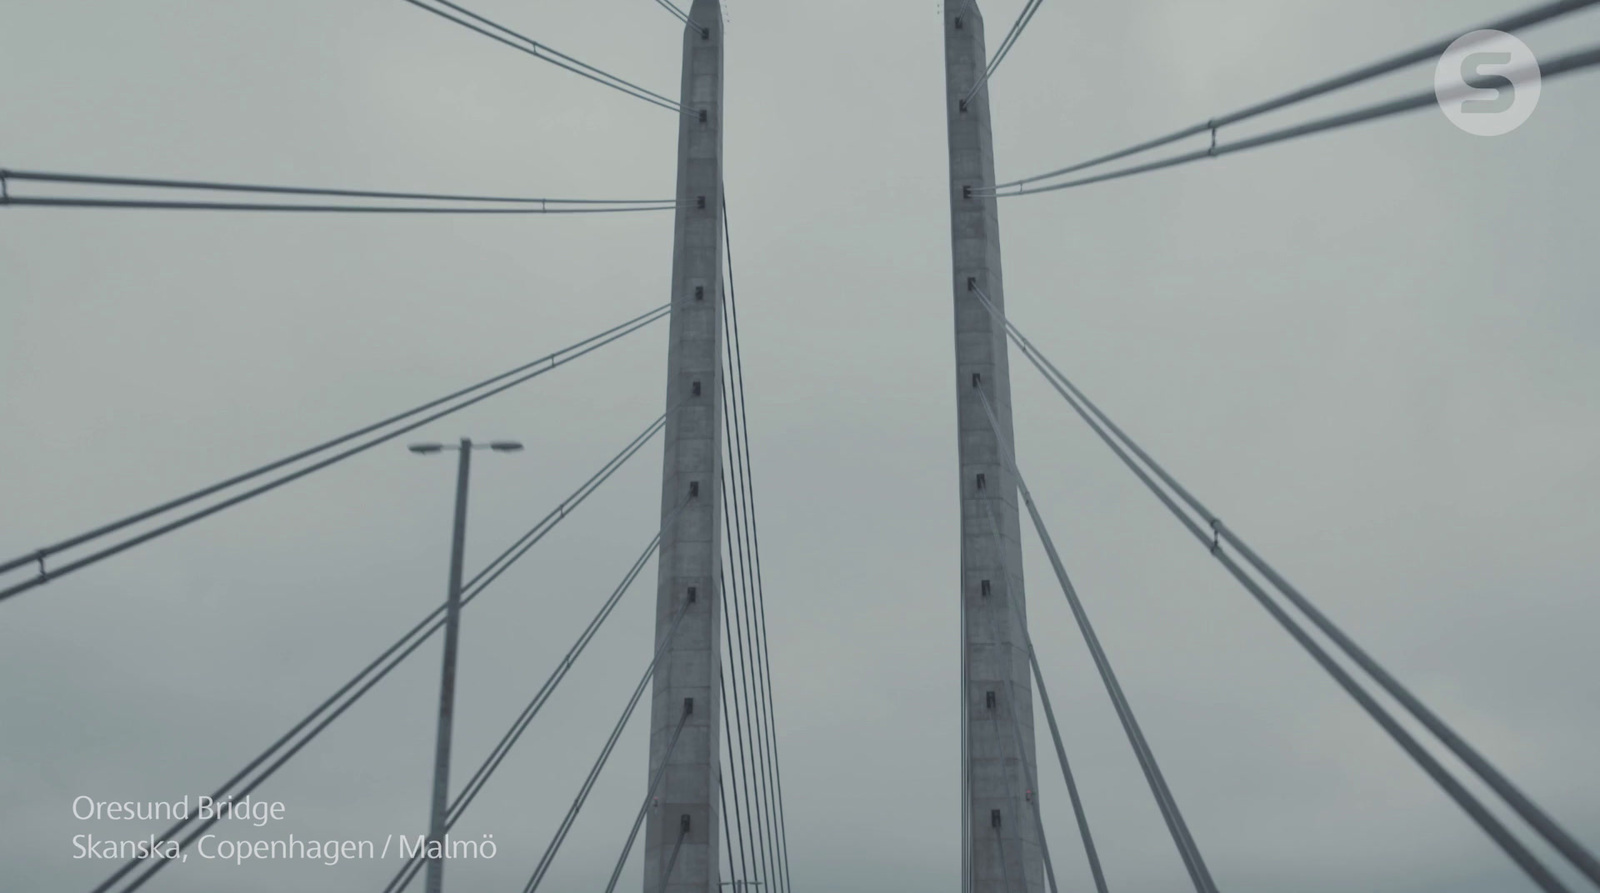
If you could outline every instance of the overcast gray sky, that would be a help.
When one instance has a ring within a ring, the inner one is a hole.
[[[1594,290],[1600,74],[1552,82],[1528,125],[1496,140],[1462,134],[1436,110],[1115,184],[1002,202],[1010,316],[1184,481],[1580,837],[1600,847],[1600,661],[1593,648],[1600,571],[1600,307]],[[801,891],[958,891],[957,505],[940,6],[932,0],[728,2],[726,160],[794,882]],[[8,557],[492,374],[666,301],[671,215],[462,219],[12,209],[0,219],[0,554]],[[453,469],[394,445],[0,606],[0,886],[17,891],[87,891],[110,867],[70,860],[73,833],[136,836],[158,829],[74,822],[71,799],[166,799],[211,789],[442,597]],[[650,198],[673,193],[675,118],[392,1],[243,3],[0,0],[0,164],[18,168],[385,189]],[[1271,622],[1021,363],[1014,363],[1019,458],[1220,886],[1229,891],[1480,893],[1532,889],[1512,865]],[[1049,0],[992,83],[1000,178],[1038,172],[1192,123],[1522,7],[1524,0]],[[654,444],[466,613],[456,766],[476,764],[653,533],[660,451]],[[468,568],[492,556],[661,411],[664,329],[652,329],[435,427],[434,437],[520,437],[529,451],[475,463]],[[463,824],[465,835],[495,834],[497,859],[451,867],[454,883],[490,891],[523,883],[649,656],[651,588],[637,586]],[[345,839],[419,832],[425,812],[438,664],[430,646],[260,791],[290,809],[280,833]],[[1038,546],[1026,545],[1031,624],[1114,890],[1177,891],[1187,883]],[[677,85],[679,28],[650,0],[474,1],[473,7],[572,54],[665,93]],[[554,867],[546,890],[591,890],[603,884],[645,784],[645,722],[633,724]],[[226,866],[188,863],[149,888],[178,892],[378,889],[393,864]],[[1042,764],[1044,812],[1065,889],[1089,885],[1059,780]],[[1264,128],[1432,84],[1423,66],[1261,123]],[[1525,35],[1541,56],[1595,43],[1600,17],[1587,13]],[[992,45],[1024,0],[987,0]]]

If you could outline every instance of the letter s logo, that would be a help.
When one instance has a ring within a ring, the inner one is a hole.
[[[1462,62],[1461,76],[1464,83],[1479,90],[1491,90],[1497,92],[1493,99],[1468,99],[1462,103],[1462,112],[1468,114],[1498,114],[1511,109],[1515,101],[1516,85],[1510,78],[1496,74],[1485,75],[1481,70],[1486,66],[1508,66],[1512,61],[1512,54],[1503,52],[1488,53],[1482,52],[1469,55]]]
[[[1500,136],[1515,130],[1529,119],[1539,102],[1542,80],[1537,60],[1529,47],[1514,35],[1492,30],[1471,32],[1455,41],[1440,58],[1435,73],[1435,90],[1438,103],[1448,119],[1463,131],[1480,136]]]

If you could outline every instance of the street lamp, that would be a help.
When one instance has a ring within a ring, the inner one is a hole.
[[[447,599],[443,664],[441,680],[429,838],[432,845],[439,848],[439,855],[429,859],[425,891],[429,893],[441,893],[448,781],[458,640],[470,457],[474,450],[487,449],[497,452],[516,452],[523,449],[522,444],[512,441],[495,441],[485,444],[474,444],[470,439],[462,438],[457,446],[435,443],[413,444],[408,449],[415,454],[430,455],[456,449],[459,453],[452,550]]]

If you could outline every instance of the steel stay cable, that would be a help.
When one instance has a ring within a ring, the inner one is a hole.
[[[1032,771],[1028,765],[1027,756],[1017,716],[1018,703],[1015,686],[1008,684],[1006,709],[1010,716],[1011,738],[1016,749],[1018,765],[1022,773],[1030,795],[1028,799],[1038,835],[1038,841],[1051,893],[1059,893],[1039,804],[1038,787]],[[992,595],[986,611],[994,640],[999,641],[999,625],[995,616],[997,612]],[[1001,773],[1004,778],[1007,796],[1014,804],[1016,800],[1011,773],[1005,771],[1003,745],[1001,751]],[[1001,738],[1000,723],[995,713],[1001,708],[998,703],[989,708],[989,717],[997,739]],[[1018,840],[1022,842],[1021,828],[1019,819]],[[1009,583],[1007,578],[1007,599],[1010,600]],[[991,525],[995,520],[991,510],[990,515]],[[998,537],[999,531],[997,525],[995,531]]]
[[[550,698],[655,553],[666,530],[670,529],[687,505],[686,500],[663,522],[662,527],[631,566],[622,581],[605,601],[542,685],[449,805],[445,826],[446,832],[455,825],[498,768]],[[426,862],[419,853],[411,857],[384,889],[384,893],[404,890]]]
[[[403,890],[408,888],[410,884],[427,864],[427,860],[421,858],[417,855],[413,855],[401,868],[385,888],[385,892],[396,889]]]
[[[384,191],[282,186],[174,179],[166,179],[8,169],[0,169],[0,175],[8,180],[166,189],[344,197],[405,199],[494,203],[602,205],[675,205],[676,199],[573,199]]]
[[[1550,893],[1571,892],[1531,853],[1473,795],[1408,733],[1326,650],[1223,550],[1212,548],[1212,541],[1200,527],[1113,438],[1049,373],[1030,347],[1018,338],[1013,326],[1007,321],[1008,329],[1024,354],[1104,442],[1263,607],[1365,711],[1463,809],[1540,888]],[[1029,494],[1023,489],[1024,497],[1034,512]],[[1035,517],[1043,538],[1042,523]]]
[[[545,363],[551,363],[554,369],[556,358],[653,316],[663,315],[670,310],[670,305],[662,305],[623,323],[560,350],[416,407],[240,474],[166,502],[25,554],[0,564],[0,574],[26,566],[70,548],[77,546],[267,473],[377,430]]]
[[[682,107],[677,101],[628,81],[537,41],[455,3],[450,0],[432,0],[483,24],[521,40],[551,56],[586,70],[637,92],[669,104]]]
[[[287,751],[233,796],[240,798],[247,796],[316,737],[328,726],[415,651],[434,632],[443,627],[444,621],[440,620],[425,634],[411,643],[408,647]],[[159,859],[122,889],[121,893],[132,893],[173,860]],[[187,847],[222,819],[219,815],[207,820],[178,843],[179,851]]]
[[[773,741],[768,720],[770,681],[764,674],[762,634],[756,623],[754,562],[754,546],[749,535],[750,513],[744,499],[744,469],[737,431],[742,430],[737,405],[732,403],[728,391],[734,389],[735,379],[729,375],[723,397],[724,414],[731,424],[724,426],[726,446],[734,462],[728,467],[734,490],[733,518],[738,530],[740,560],[737,568],[745,593],[743,614],[750,641],[751,664],[747,671],[753,674],[755,690],[755,714],[750,720],[758,732],[759,752],[758,780],[764,788],[765,820],[773,862],[772,887],[779,893],[788,890],[783,869],[784,859],[778,832],[776,788],[773,775]],[[724,345],[730,364],[733,360],[731,334],[724,314]]]
[[[1103,683],[1175,844],[1198,893],[1217,893],[1217,889],[1140,727],[1073,585],[1037,510],[997,418],[980,386],[975,389],[989,418],[991,426],[1002,445],[1002,452],[1010,469],[1017,479],[1018,490],[1029,510],[1030,516],[1048,556]]]
[[[687,825],[681,828],[668,862],[661,874],[657,890],[666,891],[668,880],[680,854],[682,845],[689,832]]]
[[[655,98],[647,91],[638,92],[619,85],[589,72],[542,54],[539,50],[545,48],[540,44],[534,43],[532,47],[525,46],[461,18],[452,15],[441,9],[416,0],[403,0],[412,5],[543,61],[547,62],[635,98],[676,113],[683,114],[683,109],[676,103]]]
[[[769,883],[773,879],[772,866],[776,860],[770,830],[770,811],[766,807],[768,793],[763,787],[764,776],[761,771],[760,732],[752,704],[752,670],[747,651],[753,651],[754,645],[750,640],[747,609],[737,595],[741,585],[748,585],[739,562],[741,556],[733,533],[736,515],[729,509],[728,491],[733,484],[731,465],[724,461],[722,487],[724,544],[727,555],[726,565],[732,565],[734,585],[730,588],[723,576],[725,624],[738,635],[738,651],[729,641],[729,656],[734,662],[734,705],[737,711],[735,718],[742,744],[748,747],[749,764],[744,763],[745,753],[741,752],[741,767],[747,791],[746,810],[750,812],[752,837],[760,842],[752,845],[756,855],[753,860]],[[724,390],[722,397],[725,443],[733,421],[728,416],[728,401]],[[726,574],[726,566],[718,572]]]
[[[722,709],[723,725],[726,745],[728,750],[729,772],[733,772],[734,743],[731,730],[732,726],[727,720],[729,713],[728,708],[726,675],[719,666],[719,693]],[[746,854],[746,841],[744,829],[740,814],[740,802],[738,788],[735,784],[733,797],[735,823],[734,828],[737,836],[740,855],[739,876],[748,881],[749,869]],[[730,846],[730,874],[732,871],[731,860],[732,848]],[[731,653],[731,639],[727,639],[729,649]],[[724,603],[724,618],[728,617]],[[726,632],[727,622],[725,618],[724,627]]]
[[[666,770],[668,764],[690,715],[688,712],[684,712],[673,732],[661,763],[654,772],[642,804],[630,831],[623,849],[607,885],[605,893],[613,893],[641,826],[647,814],[652,801]]]
[[[592,639],[659,547],[662,532],[658,532],[627,572],[623,580],[608,598],[534,696],[450,804],[445,826],[446,832],[455,825],[526,730]],[[409,859],[384,889],[383,893],[405,890],[427,862],[419,852]],[[661,528],[663,532],[670,527],[682,510],[681,505]]]
[[[1084,805],[1066,754],[1062,738],[1029,635],[1025,631],[1024,635],[1029,651],[1030,666],[1035,680],[1039,688],[1041,700],[1046,716],[1075,817],[1085,849],[1086,857],[1098,893],[1107,893],[1108,889],[1103,870],[1092,836]]]
[[[487,782],[576,662],[656,552],[664,535],[675,523],[688,504],[685,500],[664,522],[661,529],[631,567],[621,582],[555,669],[537,694],[485,761],[482,767],[457,796],[456,802],[452,803],[449,824],[453,825]]]
[[[958,106],[963,111],[996,70],[1019,33],[1019,29],[1037,7],[1041,0],[1026,0],[1023,7],[1003,38],[990,57],[982,72],[968,92],[960,101]],[[958,20],[957,27],[961,26]]]
[[[1127,148],[1059,169],[996,185],[997,189],[1017,186],[1079,171],[1137,154],[1289,106],[1441,56],[1460,35],[1478,30],[1515,31],[1569,14],[1594,5],[1600,0],[1558,0],[1512,15],[1474,29],[1469,29],[1399,55],[1248,107]]]
[[[1029,0],[1013,24],[1006,37],[986,67],[986,75],[992,75],[998,68],[1005,57],[1016,43],[1038,9],[1042,4],[1042,0]]]
[[[437,619],[444,611],[445,605],[440,605],[387,650],[303,719],[299,723],[220,788],[212,797],[218,800],[241,779],[270,756],[381,663],[432,621],[434,622],[400,654],[392,659],[375,677],[352,696],[330,716],[299,741],[289,753],[258,776],[248,787],[233,796],[242,797],[268,778],[285,762],[313,739],[350,706],[443,626],[443,621]],[[141,860],[134,859],[96,889],[95,893],[105,889],[139,864]],[[192,817],[178,823],[161,836],[167,840],[196,818]],[[486,583],[463,597],[463,607],[486,588]],[[195,836],[211,826],[212,821],[180,844],[180,850],[191,842]],[[643,441],[636,441],[624,459],[635,453]],[[131,891],[144,882],[142,878],[132,886],[127,887],[124,891]],[[585,493],[574,505],[579,504],[589,493]],[[611,467],[611,472],[620,467],[619,463]],[[611,476],[608,471],[599,483]]]
[[[620,718],[581,787],[579,793],[524,889],[524,893],[534,893],[537,889],[588,796],[650,680],[659,661],[673,640],[681,622],[693,603],[685,600],[660,644]]]
[[[773,879],[772,864],[775,858],[770,848],[771,838],[766,825],[767,813],[765,809],[759,775],[756,739],[750,690],[750,680],[744,630],[738,625],[738,613],[736,609],[730,621],[739,647],[734,665],[733,688],[736,727],[749,754],[748,768],[741,753],[741,767],[744,771],[747,814],[751,819],[753,865],[759,868],[770,886]],[[725,574],[719,569],[723,596],[729,593]],[[744,672],[743,685],[739,685],[741,668]],[[742,689],[745,703],[740,704],[739,696]],[[738,609],[736,591],[734,607]],[[728,610],[725,597],[723,610]]]
[[[1026,762],[1024,745],[1019,721],[1014,710],[1010,710],[1011,721],[1009,725],[1013,741],[1019,755],[1019,765],[1023,772],[1025,782],[1028,786],[1030,795],[1026,798],[1031,806],[1031,812],[1036,828],[1042,857],[1046,871],[1051,893],[1059,893],[1052,860],[1049,849],[1039,801],[1039,791],[1033,772]],[[1008,696],[1013,706],[1017,703],[1014,683],[1007,681]],[[1010,779],[1008,773],[1007,778],[1008,792],[1010,789]]]
[[[667,315],[662,312],[552,364],[548,367],[530,372],[462,402],[276,479],[145,532],[33,578],[0,591],[0,601],[105,559],[318,471],[515,387],[647,326]]]
[[[1329,638],[1476,773],[1557,850],[1593,881],[1600,885],[1600,862],[1554,821],[1447,724],[1266,561],[1163,468],[1062,373],[1048,358],[1029,342],[1027,349],[1035,352],[1054,374],[1102,423],[1207,523],[1221,539],[1234,547],[1248,563],[1269,580]]]
[[[718,781],[718,786],[720,809],[723,826],[723,841],[731,840],[731,832],[728,819],[727,797],[722,774],[719,770]],[[725,852],[728,862],[728,869],[730,881],[743,878],[737,873],[733,860],[733,847],[729,845],[724,847]]]
[[[1437,105],[1438,93],[1429,90],[1344,113],[1322,118],[1303,124],[1232,142],[1098,175],[1035,187],[1018,186],[1012,191],[1003,191],[1017,184],[998,185],[989,189],[974,187],[971,194],[981,197],[1010,197],[1044,193],[1099,183],[1184,165],[1210,158],[1214,158],[1343,127]],[[1555,58],[1540,66],[1543,78],[1547,80],[1600,65],[1600,47],[1594,47]]]
[[[753,621],[750,566],[745,550],[748,544],[741,512],[742,487],[738,473],[740,465],[733,432],[738,425],[737,413],[729,399],[734,380],[726,373],[718,384],[724,422],[724,441],[730,462],[723,464],[727,482],[736,491],[730,511],[727,485],[722,488],[724,530],[729,559],[733,563],[735,586],[729,590],[724,579],[724,592],[731,592],[736,610],[732,618],[738,634],[736,669],[743,673],[744,704],[739,704],[739,687],[735,687],[735,703],[743,712],[736,718],[744,735],[748,735],[750,762],[746,777],[747,787],[753,784],[756,796],[748,806],[753,812],[752,829],[760,839],[759,864],[770,888],[782,891],[781,854],[777,844],[775,813],[766,747],[766,730],[761,718],[762,683],[759,674],[758,642]],[[722,314],[723,346],[730,368],[733,362],[728,314]],[[725,198],[722,207],[725,236],[727,220]],[[742,585],[745,595],[743,603],[738,596]]]
[[[659,5],[666,9],[679,19],[683,24],[691,26],[699,30],[704,34],[708,30],[686,13],[681,10],[670,0],[655,0]]]
[[[6,196],[0,199],[0,206],[164,210],[275,211],[326,213],[466,214],[519,215],[590,214],[674,210],[675,204],[622,207],[566,208],[501,208],[360,205],[323,205],[157,200]]]
[[[755,509],[753,476],[739,324],[730,230],[725,188],[722,202],[724,241],[728,274],[728,294],[737,389],[737,409],[742,422],[740,426],[740,452],[744,467],[744,482],[746,501],[750,508],[748,519],[754,563],[759,625],[766,679],[767,717],[773,756],[773,771],[777,797],[777,806],[785,889],[792,890],[781,777],[781,762],[778,751],[775,715],[775,700],[771,684],[771,658],[765,607],[764,586],[762,577],[757,514]]]
[[[1077,593],[1038,512],[1015,459],[1012,449],[984,392],[979,387],[977,391],[993,430],[1000,442],[1007,466],[1016,478],[1018,490],[1028,508],[1031,519],[1051,561],[1053,569],[1117,715],[1180,857],[1198,893],[1217,893],[1214,882],[1155,758]]]
[[[633,97],[680,114],[690,114],[678,102],[636,85],[575,59],[510,29],[445,0],[435,0],[441,4],[479,21],[529,44],[525,46],[420,0],[403,0],[410,4],[515,49]]]
[[[547,516],[505,550],[465,584],[467,601],[489,585],[514,564],[547,534],[565,515],[587,498],[599,484],[592,487],[587,483],[550,512]],[[676,407],[660,417],[624,450],[623,461],[635,454],[654,434],[664,429],[668,417]]]
[[[1061,735],[1037,658],[1029,630],[1018,606],[1013,602],[1011,606],[1013,618],[1021,632],[1032,673],[1049,726],[1071,804],[1084,846],[1087,860],[1098,893],[1108,893],[1107,885],[1078,787],[1067,757]],[[991,506],[986,506],[991,528],[997,539],[1001,538],[1000,528]],[[1038,807],[1036,802],[1035,807],[1036,819],[1040,825],[1039,833],[1043,836],[1042,818],[1037,816]],[[1029,782],[1037,793],[1038,789],[1035,780],[1030,777]]]
[[[380,678],[443,626],[439,619],[447,607],[442,603],[432,611],[371,662],[212,793],[212,800],[219,801],[242,780],[313,722],[341,698],[421,632],[421,636],[399,657],[394,659],[380,674]],[[603,484],[664,425],[664,415],[603,466],[534,527],[534,531],[545,529],[533,540],[534,544]],[[143,861],[137,858],[129,861],[90,892],[103,893]],[[487,587],[492,578],[475,587],[469,584],[462,600],[463,608]],[[158,839],[170,839],[198,817],[191,816],[170,827]],[[296,748],[302,747],[319,733],[326,723],[304,739]],[[346,703],[346,707],[360,697],[359,692]],[[473,578],[475,583],[483,577],[481,573]],[[431,622],[435,625],[422,632]]]
[[[745,813],[749,816],[748,833],[751,853],[750,867],[760,869],[765,860],[763,851],[756,846],[758,820],[756,814],[758,803],[751,798],[749,770],[746,760],[746,739],[744,731],[744,714],[737,710],[734,714],[735,724],[739,727],[740,752],[740,771],[745,787]],[[723,194],[720,205],[725,256],[725,262],[728,266],[729,283],[725,297],[729,299],[730,313],[735,306],[732,299],[736,293],[733,286],[731,267],[731,251],[729,239],[729,220],[726,197],[726,188],[724,183]],[[743,629],[735,624],[725,597],[723,603],[724,628],[729,656],[735,658],[734,639],[734,630],[739,628],[740,657],[735,659],[735,671],[741,665],[743,650]],[[736,672],[733,679],[734,689],[733,701],[736,709],[739,705],[738,677]],[[745,840],[741,840],[741,867],[743,876],[748,884],[749,870],[743,866]],[[761,877],[771,892],[773,877],[770,871],[765,871]],[[725,420],[728,413],[729,403],[724,390],[722,398]],[[723,694],[724,716],[728,714],[726,690]],[[734,792],[736,810],[739,804],[737,785]],[[728,322],[724,318],[724,335],[726,340]],[[731,771],[732,743],[731,737],[729,741]],[[725,578],[722,591],[727,592]],[[726,687],[727,681],[724,675],[723,682]]]
[[[771,875],[776,891],[784,891],[781,875],[781,852],[777,841],[776,816],[767,731],[762,704],[764,699],[759,652],[760,643],[754,621],[753,577],[746,551],[749,542],[742,507],[743,488],[739,473],[741,466],[733,433],[738,424],[737,412],[730,406],[731,377],[724,375],[720,391],[725,422],[723,429],[725,446],[733,462],[724,464],[724,469],[735,492],[730,521],[727,488],[723,488],[725,531],[728,537],[730,556],[735,562],[735,599],[742,583],[745,597],[740,612],[750,644],[746,669],[747,695],[751,684],[755,689],[750,724],[756,731],[753,758],[757,771],[757,787],[761,790],[766,843],[777,872]],[[732,357],[727,315],[723,313],[724,333],[724,350],[731,365]]]
[[[722,684],[723,714],[728,717],[728,697],[731,690],[734,709],[732,713],[733,723],[725,725],[725,736],[729,736],[730,759],[730,771],[733,771],[734,739],[738,744],[738,771],[734,772],[736,809],[740,804],[739,783],[744,787],[743,807],[745,820],[741,840],[741,862],[743,861],[745,844],[749,847],[749,866],[743,870],[747,879],[751,870],[763,872],[763,863],[767,861],[764,847],[766,838],[760,829],[759,797],[752,793],[750,767],[753,763],[753,750],[746,727],[746,711],[741,708],[739,677],[740,660],[735,649],[736,624],[730,611],[726,581],[723,577],[720,588],[723,617],[724,638],[729,658],[733,661],[733,673],[730,680],[725,668],[718,678]],[[760,875],[770,882],[770,875]]]
[[[682,23],[686,25],[690,23],[687,15],[669,0],[655,0],[657,5],[668,11]]]
[[[998,69],[1001,63],[1019,38],[1029,22],[1042,4],[1043,0],[1029,0],[1026,4],[987,66],[984,72],[959,104],[960,108],[964,110],[967,105]]]
[[[1596,884],[1600,884],[1600,862],[1496,768],[1315,605],[1217,517],[1107,415],[1006,318],[1001,316],[1011,335],[1047,378],[1060,384],[1206,523],[1213,533],[1210,543],[1225,542],[1232,547],[1352,660],[1507,802],[1534,830]],[[1201,532],[1202,543],[1208,539]]]

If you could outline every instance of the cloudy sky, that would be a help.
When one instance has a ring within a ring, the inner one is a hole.
[[[1531,122],[1501,139],[1468,137],[1433,111],[1118,183],[1001,204],[1011,317],[1195,491],[1580,837],[1600,847],[1600,661],[1593,649],[1600,567],[1600,307],[1594,288],[1600,73],[1550,83]],[[934,0],[728,2],[726,159],[794,881],[799,891],[958,891],[957,501],[940,5]],[[0,218],[0,552],[7,558],[500,371],[666,302],[671,216],[400,218],[11,209]],[[393,445],[0,606],[0,874],[8,891],[87,891],[109,866],[71,860],[74,833],[140,837],[154,827],[75,822],[72,799],[168,799],[213,787],[442,598],[453,469]],[[17,168],[363,188],[647,198],[673,193],[675,118],[392,1],[247,3],[0,0],[0,164]],[[1533,889],[1501,854],[1209,559],[1033,373],[1014,363],[1019,458],[1219,885],[1229,891],[1480,893]],[[999,176],[1026,176],[1177,128],[1521,8],[1519,0],[1170,0],[1091,4],[1049,0],[992,84]],[[654,444],[466,613],[456,766],[488,749],[654,532],[660,448]],[[435,427],[433,437],[519,437],[529,450],[475,463],[468,568],[480,566],[660,412],[665,329],[652,329]],[[651,589],[631,594],[462,826],[501,844],[497,859],[450,869],[476,890],[515,889],[528,875],[649,656]],[[425,815],[438,664],[429,646],[261,790],[289,807],[279,834],[339,839],[419,832]],[[1187,883],[1036,541],[1025,540],[1032,627],[1114,890],[1177,891]],[[476,1],[474,8],[663,93],[677,85],[679,27],[650,0]],[[645,723],[634,723],[554,866],[546,890],[599,889],[645,785]],[[378,890],[393,865],[183,865],[149,890]],[[1042,765],[1044,811],[1064,889],[1089,885],[1059,780]],[[1261,129],[1431,85],[1424,66],[1259,123]],[[1545,57],[1600,40],[1600,15],[1587,13],[1525,35]],[[996,39],[1024,0],[983,3]]]

